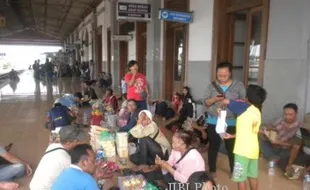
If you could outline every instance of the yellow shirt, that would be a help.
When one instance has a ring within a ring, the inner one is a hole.
[[[258,136],[259,128],[261,124],[261,112],[256,107],[245,102],[239,101],[232,101],[232,99],[227,107],[237,115],[236,128],[236,136],[234,149],[233,153],[251,159],[259,159],[259,143]]]

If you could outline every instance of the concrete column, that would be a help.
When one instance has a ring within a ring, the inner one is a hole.
[[[92,43],[92,48],[93,46],[92,50],[93,51],[92,53],[92,57],[94,62],[94,66],[95,76],[93,77],[97,78],[98,74],[98,55],[97,57],[98,51],[98,45],[97,40],[98,42],[97,35],[97,17],[96,8],[94,8],[92,18],[92,40],[93,38]]]
[[[163,62],[160,58],[161,50],[161,21],[157,18],[158,16],[158,12],[159,8],[161,8],[162,1],[160,0],[150,0],[149,3],[151,3],[152,9],[152,21],[147,24],[147,51],[146,60],[147,58],[146,65],[146,75],[149,86],[151,97],[156,99],[161,97],[163,88]]]
[[[119,88],[120,86],[120,74],[119,55],[119,42],[115,41],[112,41],[111,44],[111,52],[112,56],[111,61],[111,72],[113,80],[113,84],[112,84],[114,88]],[[119,27],[116,16],[117,6],[117,1],[111,1],[110,6],[110,10],[111,28],[111,36],[112,36],[119,33]]]

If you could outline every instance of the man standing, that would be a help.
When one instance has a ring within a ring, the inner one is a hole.
[[[90,80],[94,80],[94,76],[95,72],[94,67],[95,69],[93,60],[90,60],[89,66],[90,72]]]
[[[21,177],[27,174],[28,176],[32,174],[32,170],[29,164],[25,162],[8,152],[7,151],[3,146],[0,146],[0,157],[1,157],[9,163],[10,164],[1,164],[0,162],[0,189],[14,189],[18,188],[19,184],[12,182],[8,182],[16,178]]]
[[[49,145],[40,161],[40,162],[30,183],[30,190],[49,190],[56,179],[64,170],[70,166],[71,160],[70,156],[68,152],[73,148],[80,143],[84,142],[86,139],[86,135],[83,130],[73,126],[67,126],[63,128],[59,131],[60,139],[60,143],[56,143]]]
[[[86,190],[100,190],[95,180],[92,175],[95,174],[95,154],[90,145],[86,144],[82,144],[78,145],[70,151],[71,159],[72,163],[69,168],[64,171],[57,179],[53,185],[51,190],[77,190],[81,189]]]

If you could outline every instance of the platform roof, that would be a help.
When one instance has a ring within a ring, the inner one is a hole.
[[[6,27],[0,27],[0,44],[24,44],[47,45],[62,45],[64,40],[83,20],[94,8],[102,2],[102,0],[0,0],[0,17],[4,17],[6,21]]]

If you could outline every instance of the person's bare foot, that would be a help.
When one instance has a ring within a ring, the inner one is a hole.
[[[144,168],[148,168],[150,166],[146,165],[138,165],[138,166],[133,168],[133,171],[140,171],[144,169]]]
[[[13,190],[18,188],[19,186],[19,184],[12,182],[0,182],[0,188],[2,189],[9,190]]]

